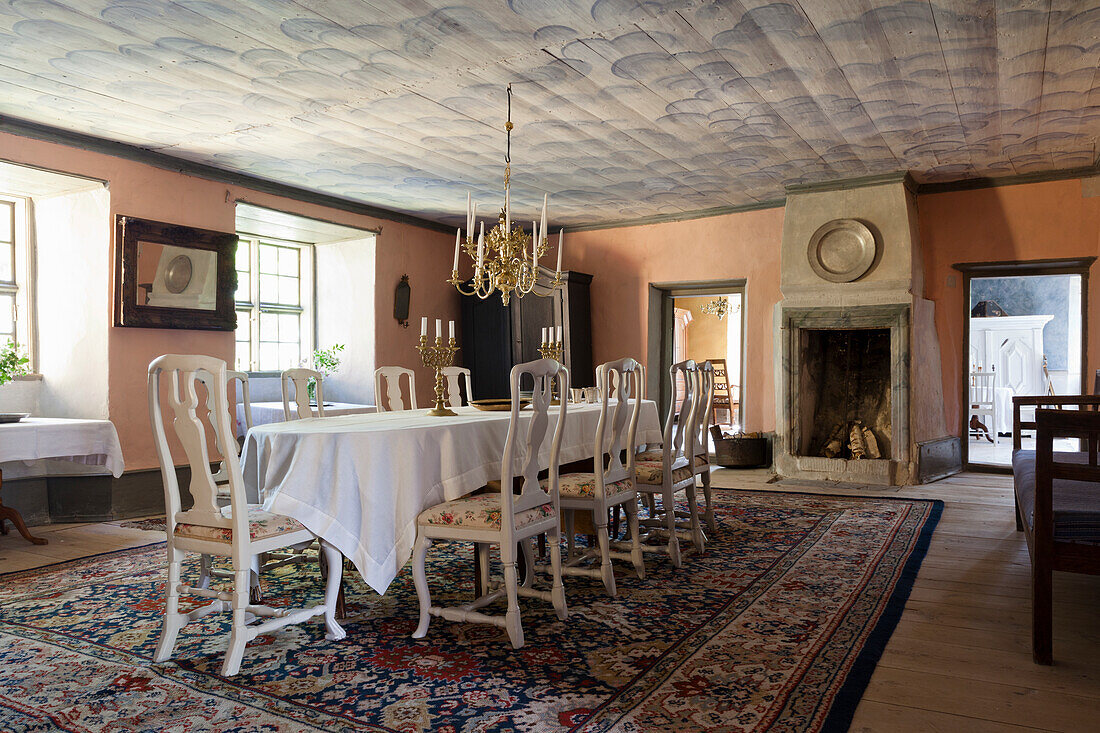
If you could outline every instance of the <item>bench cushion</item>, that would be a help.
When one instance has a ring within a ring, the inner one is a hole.
[[[1056,541],[1100,544],[1100,484],[1056,478],[1052,490],[1052,505],[1054,521],[1053,536]],[[1036,452],[1032,450],[1020,450],[1013,453],[1013,471],[1015,492],[1020,504],[1024,522],[1030,527],[1034,526],[1036,465]],[[1081,452],[1060,452],[1055,455],[1058,462],[1088,464],[1088,454]]]

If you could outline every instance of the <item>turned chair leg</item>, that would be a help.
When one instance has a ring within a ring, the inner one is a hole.
[[[433,542],[430,538],[419,536],[414,547],[413,560],[413,573],[414,583],[418,598],[420,615],[418,628],[412,634],[413,638],[423,638],[428,630],[430,622],[431,597],[426,577],[425,561],[427,552]]]

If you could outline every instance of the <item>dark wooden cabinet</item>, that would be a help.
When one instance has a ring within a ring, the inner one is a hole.
[[[476,296],[463,296],[462,301],[462,341],[460,355],[461,364],[471,370],[474,399],[509,397],[509,373],[515,364],[538,359],[542,328],[550,326],[562,326],[565,346],[564,361],[570,372],[571,385],[575,387],[593,386],[595,379],[592,352],[590,296],[591,275],[575,272],[563,273],[563,287],[552,292],[547,286],[553,279],[552,271],[541,267],[541,276],[535,290],[522,298],[512,297],[507,307],[503,306],[499,292],[482,301]]]

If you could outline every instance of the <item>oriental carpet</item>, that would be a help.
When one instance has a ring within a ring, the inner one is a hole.
[[[617,564],[619,598],[609,599],[595,579],[566,577],[569,620],[558,621],[548,603],[520,598],[527,646],[514,651],[501,628],[433,620],[426,640],[410,639],[419,611],[408,567],[381,598],[353,577],[348,581],[347,639],[326,643],[320,622],[288,627],[249,644],[239,676],[227,680],[216,675],[227,643],[225,615],[213,615],[182,630],[171,663],[151,663],[162,611],[165,562],[163,543],[0,576],[0,730],[22,731],[68,730],[243,731],[798,731],[845,730],[903,607],[943,505],[937,501],[715,490],[720,530],[701,556],[689,555],[679,571],[660,556],[647,555],[647,579],[634,578],[628,564]],[[473,590],[469,546],[437,544],[429,554],[429,581],[436,604],[467,603]],[[314,602],[322,594],[316,566],[282,567],[264,575],[265,601],[277,606]]]

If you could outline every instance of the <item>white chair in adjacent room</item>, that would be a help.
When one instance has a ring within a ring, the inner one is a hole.
[[[293,368],[282,371],[280,381],[285,420],[304,419],[314,417],[308,390],[309,379],[315,380],[316,416],[324,418],[323,380],[324,376],[321,372],[306,368]],[[294,387],[294,409],[291,408],[288,386]]]
[[[970,417],[968,424],[970,438],[983,438],[983,431],[975,423],[976,419],[981,424],[980,417],[988,417],[988,422],[983,424],[988,428],[984,435],[996,445],[1000,444],[997,427],[996,382],[996,372],[988,372],[971,372],[969,383],[969,413]]]
[[[448,501],[425,510],[417,518],[417,536],[412,560],[414,581],[419,601],[420,621],[412,637],[423,638],[427,633],[432,615],[459,622],[487,623],[505,628],[514,648],[525,645],[517,597],[536,597],[552,603],[560,620],[567,617],[560,548],[559,458],[568,401],[560,399],[549,454],[549,472],[545,487],[539,482],[539,454],[547,437],[553,383],[557,381],[560,394],[568,394],[568,371],[555,360],[544,359],[514,366],[511,372],[511,418],[501,462],[501,492],[474,495]],[[425,570],[426,554],[435,540],[472,542],[477,545],[483,580],[487,578],[489,544],[499,545],[504,580],[494,591],[487,581],[475,600],[461,607],[433,607]],[[533,589],[534,553],[532,539],[545,532],[550,538],[552,589],[548,592]],[[530,407],[521,414],[520,379],[529,374],[535,384]],[[517,544],[521,544],[528,570],[522,586],[517,579]],[[506,597],[506,616],[493,616],[478,610]],[[513,494],[514,477],[521,479],[521,493]]]
[[[608,595],[614,597],[616,589],[612,558],[632,561],[638,579],[644,579],[645,571],[639,530],[637,493],[634,474],[634,458],[641,400],[621,398],[624,391],[629,395],[639,393],[642,370],[638,362],[630,358],[600,365],[596,372],[600,411],[594,442],[593,472],[562,474],[559,481],[560,502],[567,539],[568,554],[563,572],[568,575],[584,575],[602,580]],[[590,513],[596,530],[597,546],[577,555],[573,555],[574,514],[577,510]],[[621,507],[625,510],[629,524],[630,552],[612,550],[608,530],[609,509]],[[598,561],[599,565],[588,565],[593,561]]]
[[[415,376],[411,369],[393,366],[386,366],[375,369],[375,396],[378,412],[409,410],[417,410]],[[401,381],[402,376],[407,377],[408,393],[410,400],[408,404],[402,398]]]
[[[705,541],[698,512],[694,469],[696,412],[699,407],[698,371],[694,361],[687,360],[672,365],[670,369],[671,385],[669,411],[664,427],[659,460],[653,460],[654,453],[646,451],[635,462],[636,484],[638,491],[661,499],[658,516],[642,521],[642,525],[658,536],[667,535],[667,545],[663,547],[643,546],[646,551],[658,551],[667,553],[675,567],[682,567],[681,538],[691,541],[696,551],[704,552]],[[682,491],[686,493],[689,525],[679,522],[675,508],[675,495]],[[683,385],[684,395],[679,395],[679,384]],[[681,410],[675,411],[678,403]]]
[[[446,387],[446,400],[447,406],[453,408],[462,406],[462,400],[460,386],[464,386],[467,403],[472,399],[471,371],[467,368],[454,366],[449,366],[442,369]]]
[[[171,658],[178,632],[191,622],[215,612],[232,611],[229,646],[220,672],[226,677],[238,673],[247,642],[261,635],[323,614],[328,639],[340,639],[346,635],[334,617],[342,569],[341,553],[321,539],[321,548],[328,570],[324,603],[307,608],[284,610],[249,603],[250,573],[258,555],[286,546],[310,542],[318,537],[291,518],[266,512],[258,505],[248,505],[230,419],[224,360],[206,356],[165,355],[151,362],[148,373],[149,410],[165,493],[167,529],[167,557],[166,606],[161,635],[153,657],[159,663]],[[228,558],[234,575],[231,593],[198,587],[182,581],[182,564],[187,552]],[[192,508],[182,512],[181,497],[161,405],[163,398],[171,410],[170,422],[190,468]],[[212,423],[216,451],[224,457],[228,470],[229,505],[219,506],[206,435],[206,420]],[[201,381],[214,390],[213,408],[201,419],[197,412],[199,401],[197,385]],[[211,603],[183,613],[179,607],[182,593],[210,599]],[[162,379],[167,377],[167,389],[162,390]]]

